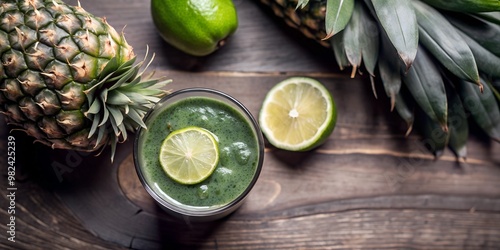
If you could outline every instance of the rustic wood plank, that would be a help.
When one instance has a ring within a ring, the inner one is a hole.
[[[374,99],[369,89],[362,88],[366,81],[322,74],[314,76],[325,83],[338,103],[339,120],[336,129],[324,146],[310,153],[293,153],[277,150],[267,145],[265,166],[259,181],[243,207],[229,218],[218,223],[190,226],[167,217],[149,198],[133,173],[132,148],[131,141],[119,146],[116,164],[109,164],[109,151],[96,158],[73,152],[53,151],[36,146],[35,150],[40,152],[34,161],[25,164],[33,187],[27,197],[38,197],[40,192],[48,196],[53,190],[63,202],[47,202],[19,201],[28,208],[37,208],[33,214],[27,209],[19,218],[51,218],[59,223],[69,223],[79,229],[75,232],[66,230],[67,224],[53,230],[48,222],[41,223],[34,219],[25,225],[41,232],[49,231],[48,235],[29,231],[35,238],[72,236],[69,240],[56,243],[65,246],[76,240],[87,246],[154,248],[169,246],[210,248],[214,247],[231,248],[268,246],[277,249],[294,247],[315,248],[342,246],[359,247],[374,244],[383,247],[431,246],[436,249],[463,246],[475,247],[496,245],[495,236],[500,228],[497,223],[500,207],[500,172],[497,155],[490,153],[497,150],[496,144],[488,145],[479,140],[471,139],[471,156],[465,164],[458,165],[449,151],[441,161],[434,161],[422,147],[418,135],[403,138],[404,128],[399,120],[385,112],[383,101]],[[276,83],[290,75],[269,73],[236,73],[220,72],[188,73],[177,71],[160,71],[176,79],[169,87],[173,90],[188,87],[201,86],[220,89],[238,98],[256,115],[266,91]],[[431,236],[437,231],[449,227],[449,220],[463,225],[462,230],[452,231],[450,236]],[[55,161],[70,168],[61,175],[62,183],[58,180],[53,167]],[[346,223],[332,234],[324,229],[342,222]],[[434,224],[426,224],[412,218],[435,218]],[[68,210],[78,218],[66,221]],[[22,144],[26,153],[33,148]],[[99,237],[93,239],[85,229]],[[39,240],[37,245],[44,246],[45,242]],[[394,235],[393,239],[379,240]],[[344,96],[347,87],[350,94]],[[352,108],[359,111],[351,114]],[[367,219],[359,222],[360,217]]]
[[[260,71],[291,72],[298,71],[321,72],[338,70],[331,50],[321,47],[313,41],[306,39],[297,32],[276,21],[276,17],[270,14],[268,9],[263,7],[258,1],[248,1],[240,0],[234,1],[238,12],[239,20],[239,27],[235,33],[230,39],[225,47],[208,57],[195,57],[186,55],[171,47],[160,38],[156,31],[150,15],[150,2],[146,0],[131,1],[127,0],[102,1],[90,0],[84,0],[80,3],[86,10],[100,17],[104,17],[117,31],[124,30],[127,40],[133,47],[137,55],[142,58],[145,54],[148,45],[151,52],[156,53],[156,58],[153,67],[182,70],[201,71]],[[77,0],[71,0],[67,3],[77,4]]]
[[[332,92],[339,105],[339,117],[337,128],[324,146],[312,152],[299,154],[277,150],[267,145],[263,172],[260,179],[244,205],[231,217],[215,224],[189,225],[174,220],[161,211],[144,190],[134,173],[131,142],[121,145],[117,163],[111,166],[102,163],[90,171],[94,176],[83,178],[75,173],[69,175],[71,189],[57,193],[88,229],[105,239],[123,245],[141,248],[173,246],[189,248],[193,247],[210,248],[217,246],[225,249],[266,246],[274,249],[295,247],[312,248],[333,247],[365,247],[374,244],[383,247],[429,246],[434,249],[459,247],[463,244],[472,247],[497,245],[494,235],[500,228],[498,224],[484,224],[487,217],[496,222],[500,217],[500,170],[490,154],[473,154],[477,151],[487,151],[487,146],[473,141],[472,157],[459,166],[449,151],[441,161],[434,161],[420,144],[418,135],[403,140],[404,130],[399,127],[401,123],[389,116],[382,121],[383,115],[370,115],[374,110],[363,107],[377,105],[380,101],[374,99],[371,93],[360,87],[365,81],[323,76],[319,77]],[[177,79],[170,87],[174,89],[197,86],[216,88],[229,93],[242,101],[254,115],[258,113],[265,89],[272,87],[275,82],[287,76],[269,74],[187,73],[170,71],[171,76]],[[434,232],[450,227],[449,220],[466,225],[462,229],[446,233],[453,235],[433,236]],[[341,90],[347,86],[353,87],[350,96],[343,96]],[[343,222],[338,232],[326,229]],[[345,98],[365,99],[363,103],[355,103]],[[355,115],[348,115],[352,108],[359,110]],[[470,228],[485,227],[476,232]],[[434,217],[434,222],[421,223]]]
[[[57,196],[53,194],[53,189],[58,187],[59,182],[52,176],[53,172],[49,163],[40,160],[39,154],[53,153],[45,147],[37,147],[32,145],[33,141],[20,132],[9,132],[6,126],[2,124],[0,128],[0,171],[2,178],[0,182],[0,207],[0,229],[2,233],[0,237],[0,249],[66,249],[70,248],[91,249],[120,249],[121,247],[115,244],[107,242],[89,232]],[[14,136],[16,140],[16,170],[15,190],[8,190],[7,175],[7,147],[6,139],[8,135]],[[11,228],[6,224],[10,223],[10,216],[15,216],[15,242],[8,241],[7,237],[12,236],[6,232]],[[10,199],[6,196],[15,191],[15,205],[11,206]],[[15,213],[8,213],[12,209]],[[4,119],[0,114],[0,119]]]

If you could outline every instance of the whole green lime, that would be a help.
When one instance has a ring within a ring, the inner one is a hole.
[[[204,56],[213,52],[225,44],[228,37],[235,32],[238,26],[238,18],[235,6],[231,0],[151,0],[151,12],[154,23],[161,37],[167,42],[178,49],[186,53],[197,56]]]

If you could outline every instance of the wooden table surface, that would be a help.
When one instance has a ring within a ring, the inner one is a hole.
[[[119,145],[115,163],[109,163],[109,150],[98,156],[69,151],[53,150],[34,143],[20,132],[10,131],[2,120],[0,124],[0,162],[2,176],[0,191],[0,249],[302,249],[416,248],[421,249],[500,249],[500,145],[489,141],[480,134],[473,132],[468,144],[467,162],[458,162],[448,149],[438,161],[427,151],[417,131],[405,138],[405,125],[397,115],[389,111],[388,100],[378,87],[379,99],[374,98],[367,75],[350,79],[350,72],[339,72],[331,51],[303,38],[274,17],[270,11],[256,1],[235,0],[240,19],[239,28],[226,46],[213,55],[203,58],[187,56],[166,45],[156,33],[149,12],[149,0],[81,0],[82,7],[98,16],[105,16],[110,24],[120,30],[123,26],[128,41],[140,58],[145,55],[147,45],[157,57],[149,69],[174,80],[169,88],[174,90],[195,86],[209,87],[223,91],[239,99],[256,116],[266,93],[277,82],[291,76],[310,76],[321,80],[332,93],[338,107],[338,122],[334,132],[322,147],[308,153],[292,153],[278,150],[267,144],[263,169],[260,178],[243,206],[229,217],[213,223],[189,224],[173,220],[157,207],[138,181],[132,161],[132,140]],[[10,217],[8,206],[12,204],[7,184],[7,139],[11,134],[16,140],[15,241],[7,241]]]

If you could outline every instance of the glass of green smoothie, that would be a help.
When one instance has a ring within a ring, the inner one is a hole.
[[[146,190],[157,202],[162,208],[170,214],[188,221],[207,221],[219,219],[235,211],[242,203],[258,179],[262,167],[264,155],[264,140],[258,124],[247,108],[236,99],[220,91],[204,88],[190,88],[177,91],[163,98],[147,113],[144,119],[147,129],[139,129],[134,143],[134,161],[139,178]],[[162,166],[160,151],[164,149],[162,145],[169,135],[192,127],[200,128],[212,135],[218,145],[217,150],[219,158],[212,173],[199,183],[191,184],[182,183],[169,175]]]

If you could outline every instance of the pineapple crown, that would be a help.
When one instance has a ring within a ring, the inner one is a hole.
[[[172,80],[164,80],[152,79],[154,72],[147,76],[145,81],[142,80],[145,71],[154,59],[154,55],[145,67],[141,70],[147,57],[147,52],[144,60],[134,65],[135,57],[121,65],[115,57],[108,62],[97,79],[92,80],[89,84],[91,87],[84,91],[87,97],[89,108],[84,114],[92,123],[88,136],[90,138],[96,135],[95,148],[107,139],[105,138],[111,134],[115,135],[109,137],[109,143],[111,146],[111,159],[113,160],[116,149],[117,142],[127,140],[128,135],[127,131],[135,131],[138,127],[147,128],[142,119],[149,109],[165,95],[168,94],[168,90],[161,89]]]
[[[322,45],[333,49],[335,59],[341,70],[345,67],[352,67],[351,77],[355,76],[362,64],[370,76],[374,95],[377,97],[375,76],[378,76],[386,95],[390,98],[391,110],[395,110],[408,125],[407,135],[412,131],[414,121],[418,121],[424,138],[432,141],[433,147],[429,149],[438,157],[447,145],[460,158],[465,158],[468,133],[467,117],[475,121],[483,131],[492,139],[500,142],[500,67],[500,1],[496,0],[466,0],[462,1],[430,0],[304,0],[277,1],[260,0],[265,4],[270,5],[276,15],[283,17],[287,24],[301,31],[305,36],[313,38]],[[444,139],[436,141],[436,133]]]

